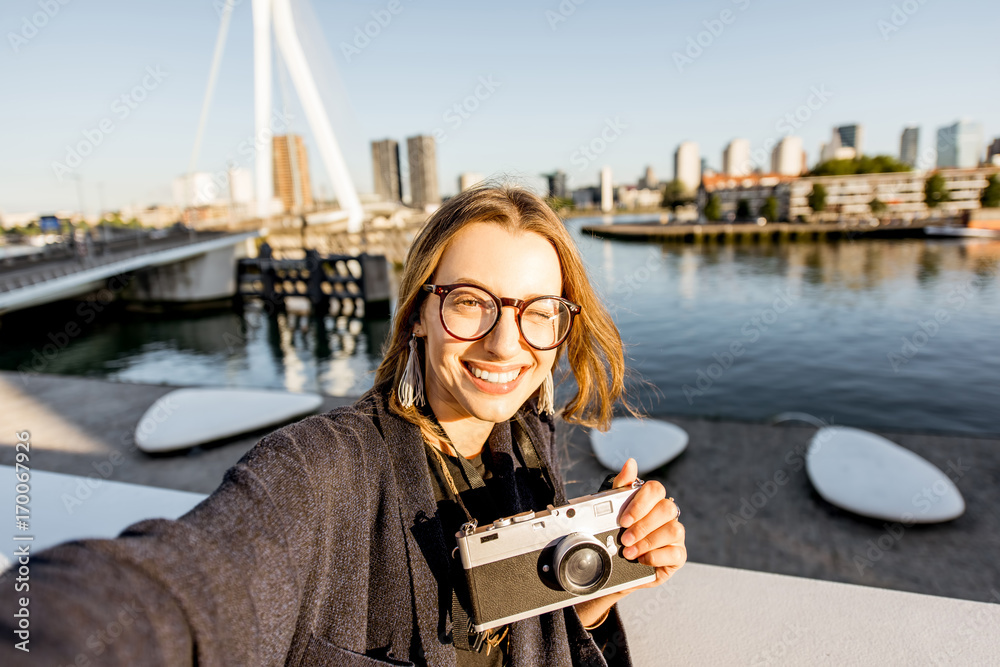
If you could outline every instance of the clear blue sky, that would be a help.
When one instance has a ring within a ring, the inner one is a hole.
[[[447,139],[437,147],[441,192],[452,193],[461,171],[512,175],[538,185],[538,174],[562,167],[574,186],[593,183],[602,164],[611,165],[617,182],[634,182],[649,163],[661,178],[672,176],[672,154],[679,141],[695,140],[711,166],[720,166],[722,148],[733,137],[746,137],[757,150],[768,138],[781,138],[776,122],[806,102],[814,86],[831,94],[797,130],[812,161],[834,125],[857,121],[865,124],[865,152],[897,154],[901,129],[910,122],[921,126],[921,149],[932,145],[936,129],[963,116],[982,122],[987,140],[1000,135],[1000,54],[996,40],[1000,4],[992,0],[861,1],[715,0],[708,2],[561,2],[575,11],[553,26],[560,0],[476,3],[399,0],[402,9],[349,63],[340,47],[391,1],[313,1],[314,19],[304,22],[327,41],[328,57],[319,67],[326,93],[347,103],[352,113],[338,113],[337,127],[360,191],[371,190],[369,140],[443,130]],[[101,182],[106,207],[171,201],[171,180],[187,170],[219,20],[215,0],[141,2],[118,0],[5,0],[1,17],[0,211],[44,211],[77,207],[76,181],[57,179],[51,163],[65,160],[66,150],[107,117],[114,128],[77,167],[88,211],[97,212]],[[252,132],[251,0],[241,0],[237,5],[198,169],[217,171]],[[577,148],[599,136],[608,118],[625,125],[601,155],[581,169]],[[446,112],[475,91],[481,76],[501,84],[459,125]],[[126,116],[115,100],[143,82],[148,67],[167,73]],[[702,34],[702,53],[679,68],[674,58],[706,29],[706,20],[718,35]],[[24,27],[44,4],[59,9],[35,35]],[[317,193],[326,185],[318,154],[309,154]],[[292,129],[309,135],[301,112]],[[343,85],[333,85],[335,69]]]

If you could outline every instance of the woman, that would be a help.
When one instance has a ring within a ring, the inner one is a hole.
[[[614,594],[509,624],[478,638],[450,619],[467,607],[452,550],[459,525],[470,517],[485,521],[566,501],[554,446],[552,371],[563,349],[579,390],[562,413],[565,420],[606,426],[622,387],[624,368],[620,338],[588,282],[577,251],[559,219],[539,198],[520,189],[481,187],[447,200],[413,243],[402,275],[396,320],[372,389],[353,406],[306,419],[266,436],[226,474],[223,484],[206,500],[178,521],[154,520],[134,524],[117,539],[64,544],[35,559],[32,574],[32,650],[65,663],[102,651],[126,664],[342,665],[417,664],[605,664],[605,655],[627,665],[628,653],[614,603],[627,593]],[[658,482],[642,485],[622,515],[624,556],[656,567],[657,586],[686,560],[678,510]],[[614,480],[617,487],[631,484],[637,473],[631,459]],[[11,623],[13,600],[5,600],[2,623]],[[122,628],[115,638],[100,633],[114,623]]]

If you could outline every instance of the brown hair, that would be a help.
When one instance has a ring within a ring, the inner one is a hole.
[[[524,231],[538,233],[552,244],[560,260],[563,283],[563,297],[580,305],[582,309],[565,343],[558,349],[556,363],[564,350],[578,390],[561,413],[565,421],[606,429],[610,423],[614,404],[623,394],[625,369],[622,341],[616,326],[591,286],[575,243],[554,211],[538,196],[519,187],[480,185],[447,200],[433,215],[415,239],[408,252],[400,282],[397,309],[390,336],[383,348],[383,360],[375,373],[375,385],[391,382],[389,405],[393,412],[419,426],[427,435],[437,432],[431,422],[414,407],[404,408],[399,401],[397,389],[407,361],[413,324],[417,322],[423,294],[421,286],[431,278],[444,252],[456,234],[468,224],[488,222],[512,232]]]

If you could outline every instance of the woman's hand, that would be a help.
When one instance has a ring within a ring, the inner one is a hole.
[[[678,521],[679,509],[673,500],[666,497],[666,490],[660,482],[654,480],[644,483],[624,508],[619,518],[619,525],[626,529],[622,537],[624,557],[657,568],[655,581],[624,591],[581,603],[576,605],[576,609],[584,625],[589,627],[601,619],[613,604],[634,590],[658,586],[663,583],[686,562],[686,549],[684,545],[684,526]],[[630,457],[614,480],[614,489],[631,485],[637,477],[637,463]]]

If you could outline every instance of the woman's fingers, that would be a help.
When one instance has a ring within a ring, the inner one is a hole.
[[[666,497],[666,490],[660,482],[653,480],[643,484],[624,508],[619,523],[622,527],[629,528],[638,521],[650,515]],[[646,532],[669,520],[677,513],[667,515],[663,515],[661,523],[647,527]],[[642,535],[632,534],[638,539],[646,533]]]
[[[637,463],[633,458],[629,458],[624,464],[620,473],[614,478],[613,488],[620,488],[631,485],[637,478],[638,474]]]
[[[665,570],[668,575],[682,566],[686,561],[686,547],[682,545],[671,545],[656,549],[640,556],[637,560],[642,564],[658,568],[658,573],[657,581],[660,581],[660,571]]]
[[[661,548],[674,545],[683,545],[685,536],[684,526],[678,521],[668,521],[636,539],[630,535],[635,528],[630,529],[622,536],[622,542],[625,547],[623,551],[624,557],[630,560]]]

